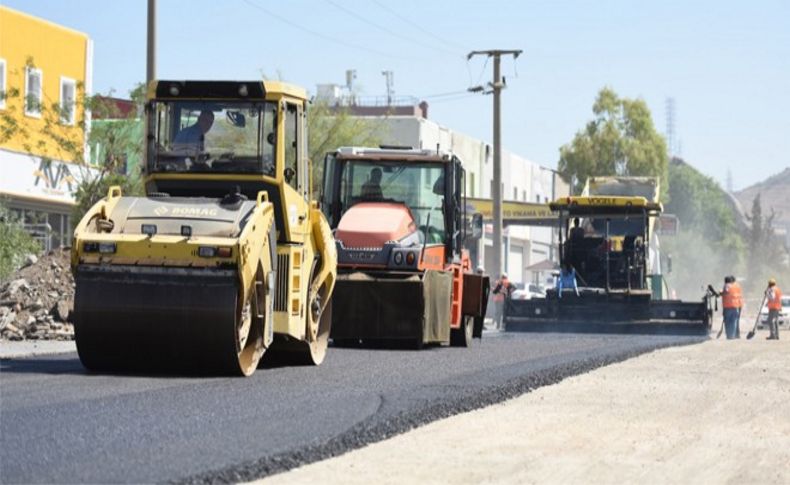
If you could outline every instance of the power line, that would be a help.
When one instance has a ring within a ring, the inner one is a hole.
[[[455,48],[459,48],[465,51],[469,50],[467,46],[464,46],[456,42],[449,41],[439,36],[433,32],[420,26],[419,24],[414,22],[377,0],[373,0],[374,3],[397,18],[436,40],[437,40]]]
[[[467,92],[467,93],[460,95],[433,100],[432,99],[431,104],[434,104],[447,102],[451,102],[459,100],[466,99],[479,96],[476,94]]]
[[[272,11],[257,4],[252,2],[252,0],[242,0],[248,5],[259,10],[276,19],[292,27],[325,40],[351,48],[366,51],[373,54],[395,59],[406,59],[403,57],[394,55],[364,46],[352,43],[312,30],[275,13]]]
[[[479,75],[476,82],[472,83],[472,75],[471,70],[469,66],[469,62],[472,58],[467,58],[467,68],[469,75],[470,82],[469,83],[470,86],[480,85],[481,83],[482,77],[487,67],[489,57],[486,57],[483,65]]]
[[[461,94],[468,94],[468,90],[459,90],[461,91],[456,91],[434,94],[421,96],[417,96],[422,99],[438,98],[442,97],[453,96]]]
[[[339,4],[332,0],[325,0],[326,2],[350,16],[355,18],[360,21],[373,27],[390,35],[423,47],[446,53],[457,55],[460,54],[455,51],[451,51],[444,48],[422,42],[402,34],[387,27],[372,21],[353,11]]]

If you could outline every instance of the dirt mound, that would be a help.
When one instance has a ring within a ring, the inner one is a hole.
[[[39,258],[30,255],[27,265],[18,271],[5,283],[0,286],[0,338],[11,340],[70,340],[74,338],[73,326],[69,319],[73,309],[74,283],[70,268],[70,251],[66,249],[56,249]]]

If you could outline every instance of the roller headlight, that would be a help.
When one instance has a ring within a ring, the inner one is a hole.
[[[98,248],[99,253],[106,254],[114,254],[116,251],[116,244],[113,242],[108,242],[106,243],[102,242],[104,243],[99,243]]]
[[[198,249],[198,254],[200,257],[209,258],[216,256],[217,251],[217,247],[205,246],[200,246]]]

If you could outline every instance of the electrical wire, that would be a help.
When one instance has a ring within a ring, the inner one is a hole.
[[[517,57],[513,59],[513,66],[514,76],[517,80],[518,76],[518,67],[517,69],[518,61],[518,57]]]
[[[423,47],[445,53],[449,53],[455,55],[461,55],[457,52],[423,42],[412,38],[366,18],[350,9],[343,6],[332,0],[325,0],[326,2],[350,16],[362,22],[375,28],[392,36]]]
[[[477,80],[474,84],[476,85],[480,85],[484,73],[485,73],[490,56],[486,56],[485,60]],[[469,58],[467,61],[467,66],[469,63]],[[470,85],[472,84],[470,81]]]
[[[466,94],[450,97],[443,98],[431,101],[431,104],[434,104],[448,102],[452,102],[460,100],[479,97],[479,93],[466,93]]]
[[[442,98],[440,97],[456,96],[462,94],[468,94],[468,90],[462,90],[458,91],[448,92],[435,94],[420,96],[417,97],[421,99]]]
[[[407,59],[403,57],[391,54],[367,47],[342,40],[310,29],[298,23],[292,21],[285,17],[279,15],[270,10],[255,3],[251,0],[243,0],[248,6],[255,8],[280,21],[294,28],[309,34],[331,42],[351,48],[366,51],[373,54],[394,59]]]
[[[419,24],[407,18],[378,0],[373,0],[373,3],[397,18],[427,35],[449,46],[453,46],[455,48],[459,48],[466,52],[470,50],[466,47],[456,42],[446,40],[429,30],[424,28]]]

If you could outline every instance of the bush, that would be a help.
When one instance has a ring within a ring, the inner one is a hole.
[[[22,224],[4,205],[0,204],[0,280],[5,280],[15,271],[21,267],[24,262],[27,255],[32,254],[39,254],[41,250],[40,246],[24,229]]]

